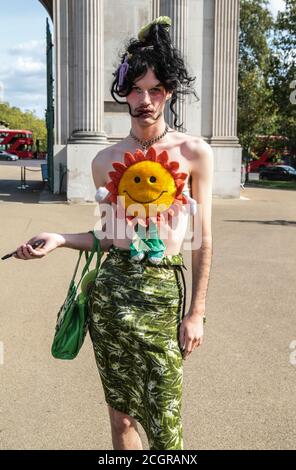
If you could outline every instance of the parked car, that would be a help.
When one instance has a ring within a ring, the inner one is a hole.
[[[17,155],[11,154],[5,151],[1,150],[0,151],[0,160],[13,161],[15,161],[19,159],[19,157]]]
[[[270,166],[265,168],[261,170],[259,175],[259,179],[264,180],[296,180],[296,170],[292,167],[288,165],[277,165],[275,166]]]

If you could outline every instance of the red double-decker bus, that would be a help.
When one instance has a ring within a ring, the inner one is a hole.
[[[33,159],[33,135],[32,131],[22,130],[0,129],[0,150],[4,150],[9,153],[17,155],[21,159]]]

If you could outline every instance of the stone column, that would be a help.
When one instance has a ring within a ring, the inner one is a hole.
[[[77,143],[95,143],[102,142],[106,143],[106,136],[104,132],[104,55],[103,25],[104,15],[103,11],[104,0],[70,0],[69,5],[70,39],[69,49],[70,55],[70,64],[69,68],[70,76],[70,95],[74,99],[70,103],[70,111],[72,127],[70,141]]]
[[[172,25],[170,31],[173,44],[179,50],[186,61],[187,57],[188,37],[188,7],[187,0],[159,0],[159,4],[154,0],[155,6],[155,10],[159,9],[159,14],[162,16],[169,16],[172,20]],[[183,126],[179,131],[186,131],[186,98],[182,98],[182,102],[179,98],[174,108],[178,115],[178,124],[183,122]],[[174,126],[174,116],[169,109],[168,105],[165,112],[166,120],[172,128]]]
[[[239,0],[216,0],[214,22],[215,27],[214,48],[214,74],[213,97],[213,119],[211,145],[238,145],[237,130],[237,103],[238,81],[238,62],[239,40],[238,36],[239,20]]]
[[[103,38],[104,0],[42,0],[47,9],[53,11],[53,19],[55,31],[55,58],[56,66],[55,89],[55,136],[54,155],[55,187],[54,192],[59,192],[60,188],[66,191],[68,201],[74,202],[94,201],[95,188],[91,172],[91,162],[98,152],[109,144],[103,129],[104,108],[103,83],[104,58],[103,56],[104,42]]]
[[[152,20],[160,16],[160,0],[152,0],[151,6],[152,10],[151,12]]]
[[[68,51],[69,37],[69,27],[68,8],[69,0],[48,0],[41,3],[46,6],[47,10],[53,12],[54,40],[55,73],[54,84],[54,156],[53,161],[54,165],[54,193],[58,193],[61,191],[66,191],[67,181],[66,175],[67,167],[67,144],[69,136],[70,113],[69,112],[69,56]]]
[[[67,145],[67,169],[68,173],[67,184],[67,196],[69,201],[75,202],[94,201],[95,188],[91,171],[92,161],[99,151],[109,145],[104,130],[104,41],[103,37],[104,27],[104,0],[69,0],[68,4],[69,32],[68,60],[69,64],[69,137]]]
[[[69,0],[54,0],[53,5],[54,17],[53,15],[54,29],[54,41],[55,63],[55,97],[54,101],[55,119],[55,145],[66,145],[69,137],[69,85],[68,87],[69,79],[68,46],[68,34],[69,30],[68,13],[68,8]]]
[[[225,197],[240,197],[241,165],[241,148],[237,135],[237,105],[238,83],[238,63],[239,41],[239,0],[215,0],[214,7],[214,16],[213,20],[214,26],[213,83],[212,128],[212,134],[209,142],[213,149],[215,158],[214,164],[215,174],[213,190],[214,194]]]

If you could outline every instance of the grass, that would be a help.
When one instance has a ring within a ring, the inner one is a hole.
[[[252,181],[245,184],[245,187],[257,187],[275,189],[296,190],[296,181],[280,181],[264,180],[261,180],[257,181]]]

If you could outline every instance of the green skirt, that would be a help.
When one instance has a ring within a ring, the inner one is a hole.
[[[150,449],[156,450],[183,449],[183,438],[181,416],[183,372],[183,359],[179,339],[179,327],[184,315],[185,283],[182,270],[183,262],[182,254],[165,256],[160,265],[152,265],[146,257],[140,262],[130,261],[130,251],[112,246],[101,266],[90,297],[90,317],[89,330],[94,349],[95,357],[103,388],[106,402],[113,408],[135,418],[143,426],[148,438]],[[183,290],[180,280],[184,282]]]

